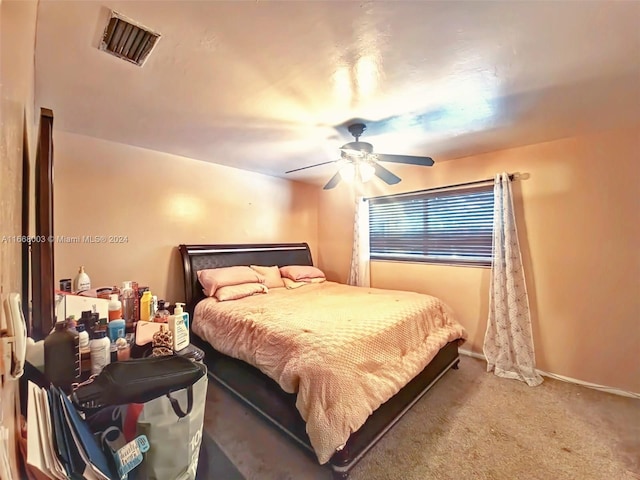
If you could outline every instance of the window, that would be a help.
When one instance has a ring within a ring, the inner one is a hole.
[[[486,266],[491,266],[493,225],[493,184],[463,189],[374,198],[370,199],[370,259],[375,260],[388,260]]]

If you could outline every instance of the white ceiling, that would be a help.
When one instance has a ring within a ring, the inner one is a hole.
[[[372,142],[378,153],[429,155],[439,161],[640,122],[640,2],[520,2],[436,2],[170,1],[40,1],[38,14],[36,58],[36,105],[52,108],[59,129],[283,177],[315,182],[325,182],[336,166],[330,165],[285,176],[286,170],[338,158],[338,147],[351,139],[344,126],[350,118],[365,119],[369,128],[361,140]],[[142,69],[103,52],[97,48],[111,8],[162,34],[162,38]]]

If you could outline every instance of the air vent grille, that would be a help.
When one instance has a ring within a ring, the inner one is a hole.
[[[117,57],[135,64],[139,66],[142,66],[157,43],[161,35],[152,31],[116,12],[112,10],[110,19],[106,28],[100,45],[100,49]]]

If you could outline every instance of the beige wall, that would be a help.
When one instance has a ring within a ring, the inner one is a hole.
[[[34,76],[33,61],[35,37],[37,1],[5,1],[0,4],[0,230],[0,237],[21,235],[22,185],[22,166],[25,125],[28,144],[35,145],[35,129],[33,125]],[[0,302],[4,301],[8,293],[21,291],[22,272],[21,247],[19,243],[2,238],[0,242]],[[1,423],[10,429],[10,438],[14,438],[14,410],[17,382],[2,378],[0,391]],[[9,453],[15,478],[19,478],[17,469],[15,445],[11,444]],[[34,152],[31,148],[30,159],[34,159]],[[0,316],[4,316],[4,309],[0,309]],[[0,325],[5,325],[3,317]]]
[[[640,393],[640,298],[638,282],[640,275],[640,191],[638,187],[640,150],[639,127],[577,138],[571,138],[473,157],[440,162],[430,169],[395,165],[391,169],[404,179],[398,186],[381,189],[378,181],[368,195],[407,191],[493,177],[499,171],[528,173],[531,178],[513,183],[520,242],[527,275],[538,369],[586,381]],[[405,289],[432,294],[442,298],[454,308],[470,334],[466,348],[481,353],[487,317],[490,269],[387,262],[372,262],[372,286],[384,288]],[[345,281],[348,273],[353,209],[350,189],[342,185],[332,191],[321,193],[319,209],[319,264],[336,280]],[[339,229],[346,233],[340,236],[334,233]]]
[[[35,144],[36,130],[34,124],[34,71],[33,60],[34,56],[37,1],[18,1],[5,1],[0,4],[0,90],[1,94],[0,115],[0,153],[2,172],[0,176],[0,220],[1,236],[21,235],[22,207],[22,170],[24,133],[26,129],[31,161],[35,158]],[[3,240],[0,244],[0,278],[1,294],[21,291],[21,253],[19,244]]]
[[[148,285],[153,293],[172,302],[184,300],[183,275],[176,246],[183,243],[309,242],[314,254],[317,242],[317,187],[186,158],[55,130],[54,225],[56,236],[111,235],[126,236],[126,242],[121,244],[55,243],[55,279],[75,277],[79,265],[84,265],[94,286],[120,285],[123,280],[136,280],[142,285]]]

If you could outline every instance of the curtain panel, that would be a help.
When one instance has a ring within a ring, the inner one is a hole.
[[[501,377],[522,380],[532,387],[542,383],[542,377],[536,372],[535,357],[528,297],[517,233],[510,179],[507,173],[496,174],[494,189],[494,210],[493,253],[489,305],[489,314],[483,349],[488,364],[486,369]]]
[[[366,287],[370,287],[370,252],[369,229],[369,201],[361,197],[356,197],[355,202],[355,210],[353,230],[353,241],[351,261],[348,283],[350,285]]]

